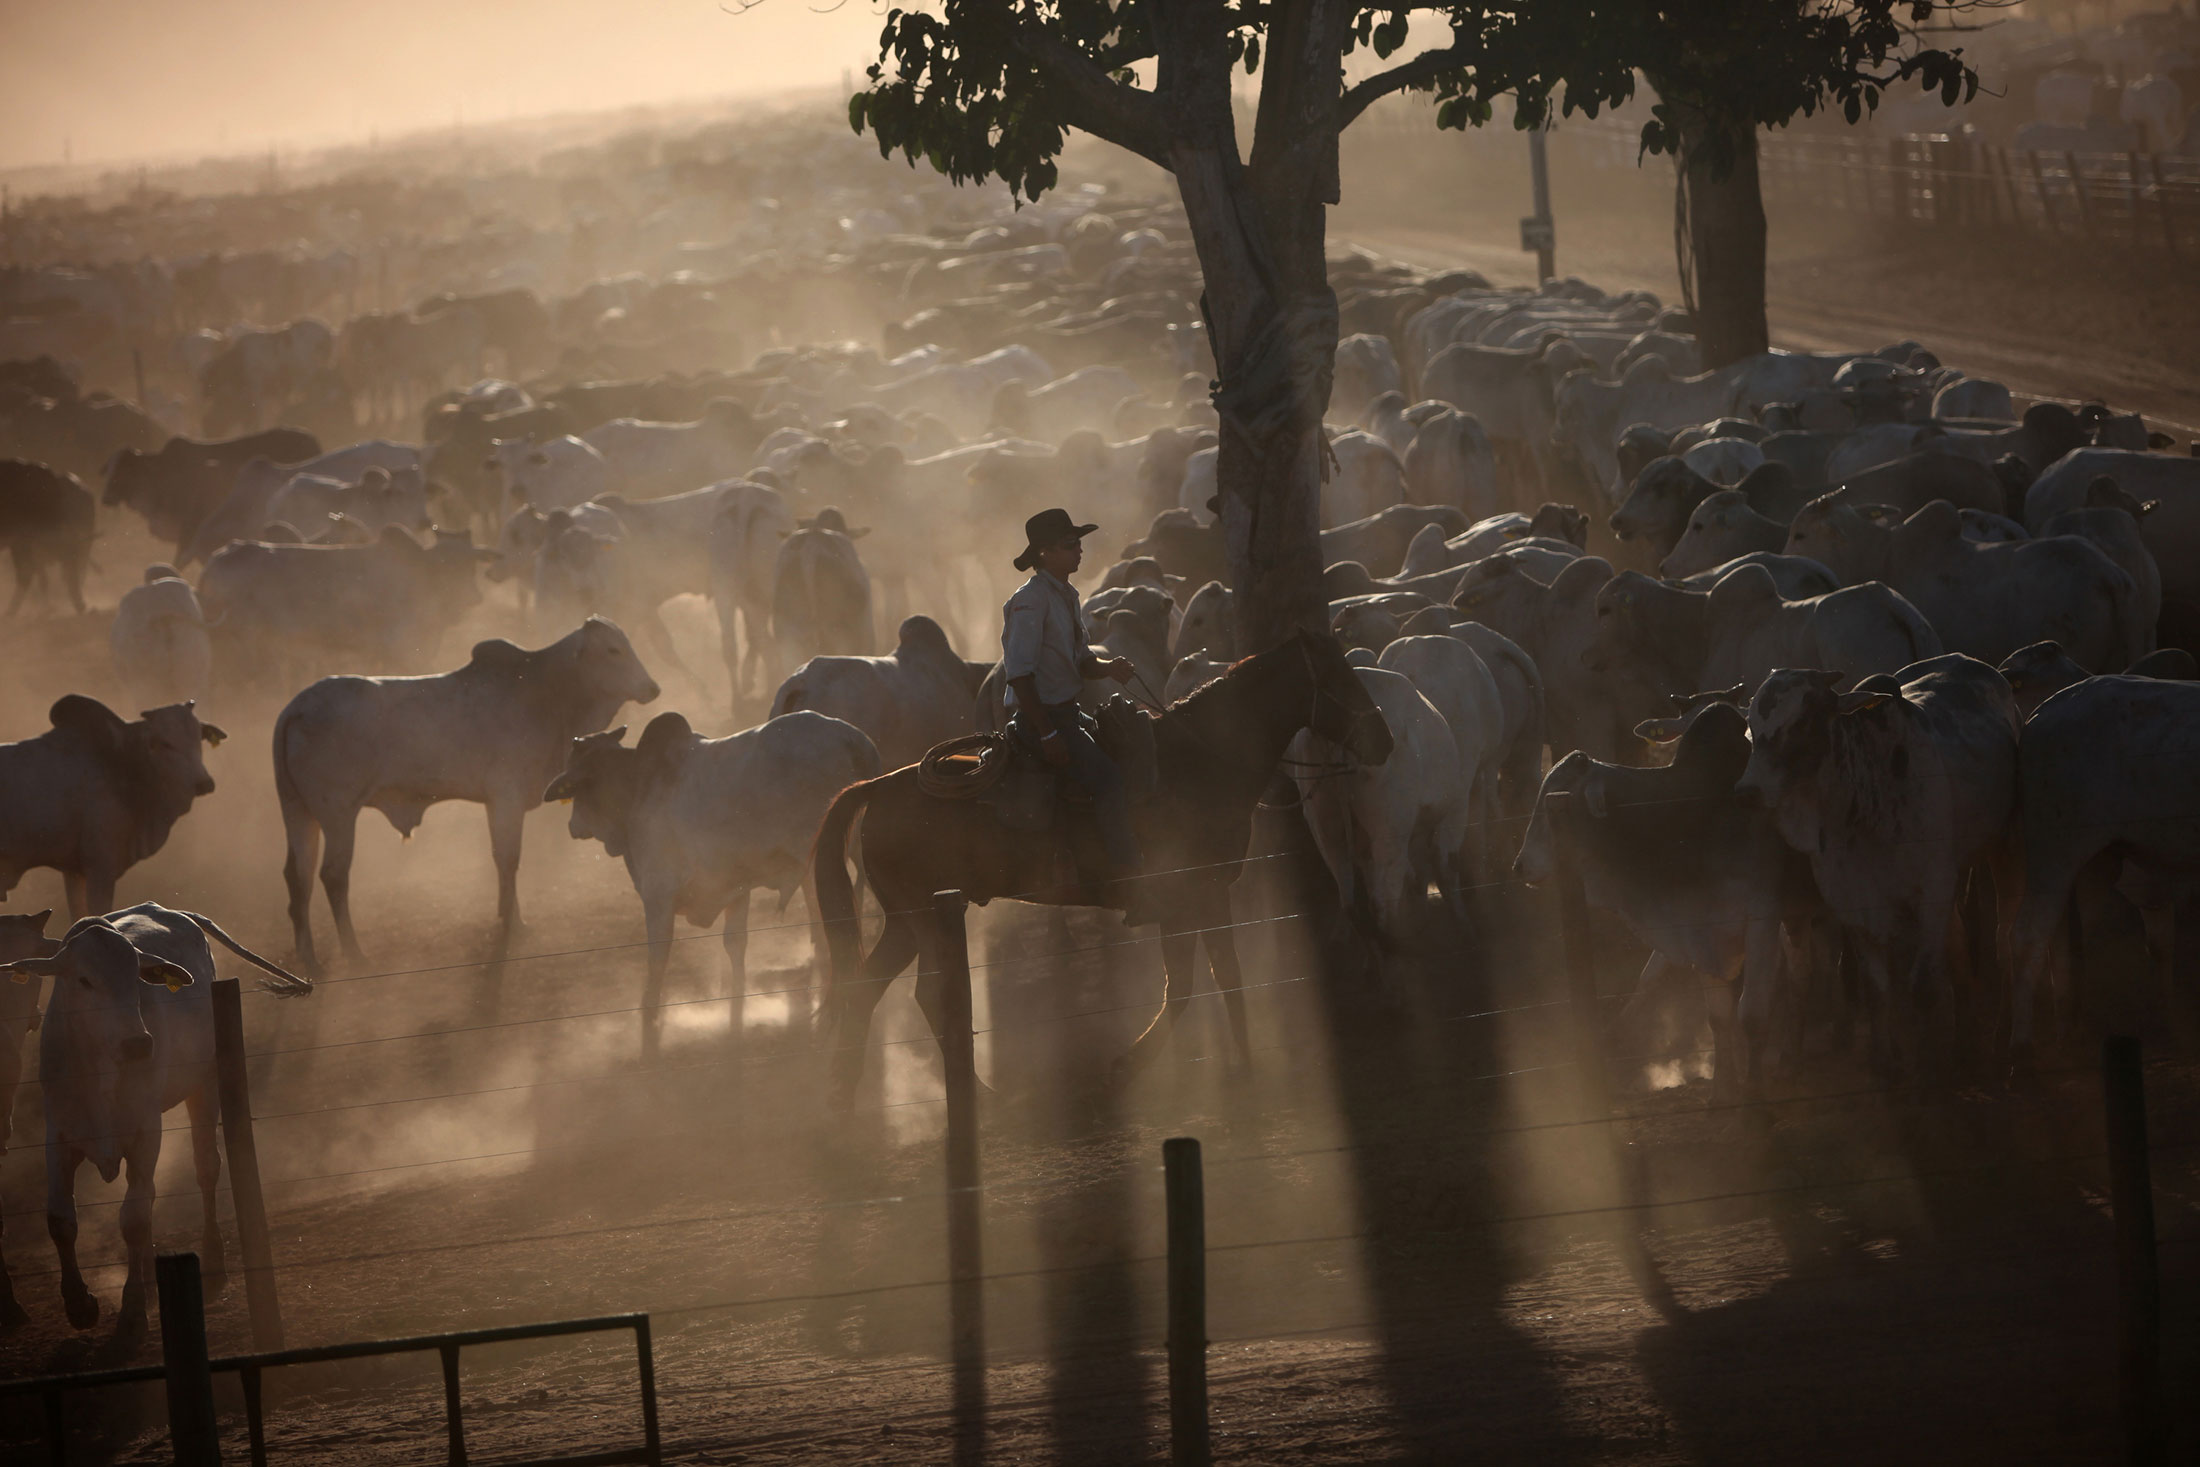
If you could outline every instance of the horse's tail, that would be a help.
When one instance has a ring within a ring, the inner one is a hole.
[[[842,977],[854,975],[861,957],[861,940],[856,901],[848,870],[846,849],[851,825],[871,799],[877,778],[849,785],[831,803],[821,825],[812,855],[812,874],[818,921],[824,930],[827,952],[818,1013],[820,1024],[828,1028],[837,1015],[835,986]]]

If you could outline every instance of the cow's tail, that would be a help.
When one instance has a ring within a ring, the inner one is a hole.
[[[296,997],[310,995],[315,989],[310,980],[291,973],[239,944],[209,917],[195,913],[188,913],[204,933],[220,943],[234,954],[271,975],[271,980],[260,984],[263,990],[280,997]]]
[[[868,804],[879,780],[871,779],[847,786],[831,803],[821,825],[812,855],[813,890],[819,923],[825,931],[826,953],[819,1011],[820,1026],[829,1028],[837,1016],[837,985],[843,976],[853,976],[861,958],[861,938],[856,897],[847,865],[847,845],[852,824]]]
[[[289,734],[296,720],[295,709],[285,708],[278,716],[272,739],[272,758],[274,782],[280,805],[286,816],[293,810],[304,810],[304,802],[289,764],[288,754]]]

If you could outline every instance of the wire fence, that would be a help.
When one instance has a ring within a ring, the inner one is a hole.
[[[2045,1146],[2028,1155],[2004,1154],[1956,1167],[1834,1168],[1761,1186],[1684,1189],[1663,1195],[1460,1216],[1453,1210],[1435,1220],[1387,1219],[1350,1229],[1219,1237],[1207,1250],[1217,1256],[1386,1247],[1402,1236],[1461,1239],[1507,1228],[1568,1228],[1621,1218],[1641,1228],[1703,1208],[1763,1209],[1790,1199],[1826,1200],[1888,1188],[2022,1174],[2076,1196],[2096,1186],[2106,1151]],[[483,1260],[536,1247],[717,1235],[776,1218],[814,1218],[966,1202],[1009,1213],[1046,1200],[1054,1184],[1047,1177],[1012,1174],[966,1188],[924,1186],[594,1224],[412,1240],[385,1248],[305,1250],[275,1260],[274,1271],[289,1279],[332,1270],[415,1270],[432,1260]],[[728,1074],[844,1053],[933,1043],[925,1036],[795,1045],[766,1054],[722,1049],[701,1059],[352,1101],[303,1094],[290,1101],[278,1085],[254,1111],[261,1124],[308,1124],[346,1114],[588,1085],[644,1085],[688,1072]],[[1467,1148],[1536,1135],[1600,1138],[1642,1123],[1705,1120],[1724,1114],[1832,1113],[1845,1106],[1902,1104],[1934,1089],[1848,1082],[1821,1089],[1679,1104],[1660,1099],[1592,1114],[1496,1116],[1452,1130],[1449,1140]],[[387,1165],[302,1171],[266,1178],[270,1189],[341,1183],[396,1172],[617,1154],[664,1143],[669,1155],[690,1155],[743,1128],[737,1120],[471,1151]],[[959,1280],[935,1273],[832,1289],[772,1290],[687,1301],[654,1312],[661,1317],[729,1316],[814,1305],[946,1295]],[[1377,1166],[1394,1145],[1377,1136],[1359,1136],[1325,1145],[1258,1144],[1217,1150],[1207,1164],[1222,1175],[1261,1169],[1279,1178],[1313,1157],[1333,1158],[1355,1167]],[[272,1044],[249,1053],[262,1061],[372,1044],[443,1041],[500,1029],[643,1015],[636,1004],[309,1044]],[[1562,1030],[1547,1044],[1518,1039],[1520,1062],[1473,1073],[1442,1072],[1425,1083],[1437,1095],[1579,1068]],[[1164,1255],[1135,1253],[1089,1262],[988,1270],[978,1282],[993,1290],[1092,1273],[1151,1280]],[[1073,961],[1152,940],[1129,935],[1003,955],[970,966],[980,972]],[[1569,999],[1465,1007],[1430,1019],[1433,1024],[1522,1021],[1567,1013]],[[977,1030],[1000,1035],[1156,1007],[1150,1002],[1077,1008]],[[1315,981],[1311,974],[1283,974],[1233,991],[1269,1005]],[[1313,912],[1294,911],[1197,929],[1207,939],[1308,919]],[[773,1381],[781,1387],[817,1386],[850,1379],[841,1362]],[[2168,1164],[2200,1147],[2200,1136],[2158,1136],[2151,1154]],[[1396,1321],[1354,1318],[1305,1328],[1304,1334],[1345,1334]],[[1329,1047],[1327,1036],[1255,1047],[1253,1057]],[[1701,1058],[1709,1049],[1609,1056],[1615,1063]],[[1063,1403],[1054,1393],[1042,1400],[997,1403],[1001,1416]],[[918,1358],[871,1373],[943,1371],[941,1360]],[[941,1105],[943,1097],[879,1101],[869,1112]],[[2093,1072],[2073,1065],[2038,1075],[2040,1084],[2063,1084]],[[619,943],[526,956],[579,958],[631,945]],[[1459,893],[1519,887],[1517,880],[1454,884]],[[117,1270],[125,1260],[103,1250],[85,1268]],[[2157,1073],[2189,1086],[2187,1067],[2158,1063]],[[52,1278],[59,1269],[16,1269],[17,1280]],[[352,976],[354,981],[432,970],[396,969]],[[803,983],[759,992],[802,993],[819,987]],[[1152,1349],[1151,1337],[1120,1341],[1125,1349]],[[660,1007],[727,1002],[711,997],[675,1001]],[[1625,1002],[1628,993],[1602,993],[1599,1004]],[[2192,1239],[2176,1233],[2162,1245],[2181,1248]],[[177,1208],[198,1200],[187,1194],[168,1199]],[[1273,1331],[1227,1338],[1279,1339]],[[2097,1239],[2055,1246],[2099,1247]],[[817,1433],[820,1445],[842,1432]]]

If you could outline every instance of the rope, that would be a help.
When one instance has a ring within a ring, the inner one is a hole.
[[[917,780],[920,791],[929,797],[954,801],[977,800],[990,791],[1005,777],[1013,759],[1013,751],[1006,737],[995,733],[973,733],[942,742],[926,752],[919,762]]]

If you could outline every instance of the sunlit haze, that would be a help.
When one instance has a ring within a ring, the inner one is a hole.
[[[720,0],[459,0],[388,0],[371,5],[273,0],[67,0],[5,0],[0,5],[0,166],[135,159],[312,146],[428,127],[727,95],[753,95],[833,84],[871,59],[881,18],[864,2],[827,10],[792,0],[770,0],[747,10]]]

